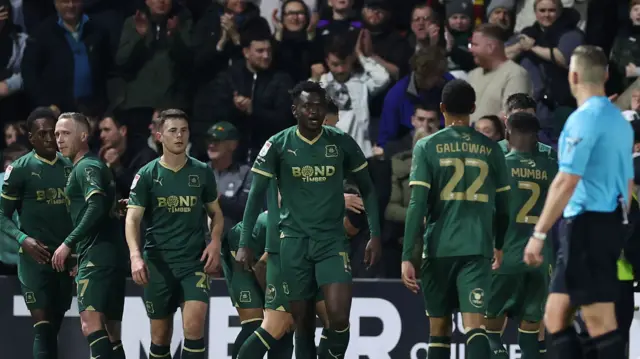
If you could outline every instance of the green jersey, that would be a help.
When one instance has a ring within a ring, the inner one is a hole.
[[[161,260],[170,264],[187,264],[199,261],[206,245],[206,205],[216,201],[218,197],[217,187],[213,171],[208,165],[188,156],[185,164],[180,168],[172,169],[162,162],[159,158],[152,161],[140,169],[132,182],[128,206],[145,208],[144,219],[146,224],[145,239],[145,254],[147,258]]]
[[[267,225],[268,219],[267,212],[263,212],[258,217],[252,233],[252,242],[249,244],[254,251],[255,259],[259,259],[265,251],[266,240],[267,236]],[[234,258],[238,248],[244,223],[240,222],[231,228],[223,240],[222,245],[222,250],[230,252]]]
[[[542,154],[546,154],[549,158],[556,161],[558,160],[557,151],[552,148],[552,147],[540,142],[537,143],[537,148],[538,152]],[[505,139],[504,139],[498,142],[498,143],[504,154],[508,154],[510,150],[509,149],[509,145],[507,140]]]
[[[522,259],[525,247],[539,218],[550,185],[558,170],[558,163],[543,153],[525,153],[512,150],[506,157],[506,163],[511,175],[510,180],[511,187],[509,205],[509,211],[511,220],[505,236],[503,262],[500,268],[501,272],[506,273],[523,272],[529,269]],[[546,260],[551,256],[545,255]]]
[[[475,255],[481,255],[489,257],[493,256],[494,218],[494,210],[496,206],[496,192],[509,190],[508,174],[503,154],[496,143],[469,127],[456,126],[446,128],[418,142],[414,149],[410,179],[410,186],[420,185],[429,188],[427,203],[428,207],[427,229],[424,238],[424,257],[449,257]]]
[[[66,209],[65,185],[74,165],[59,153],[52,162],[43,158],[32,151],[13,162],[7,169],[4,175],[4,183],[1,196],[3,201],[17,201],[16,206],[20,215],[20,224],[23,234],[17,233],[15,240],[22,241],[28,236],[33,237],[49,247],[53,252],[63,242],[72,229],[71,221]]]
[[[90,233],[77,241],[75,249],[79,256],[79,262],[85,266],[120,267],[124,266],[127,260],[125,242],[122,236],[121,224],[117,217],[116,189],[112,172],[100,159],[88,153],[75,164],[69,176],[65,191],[68,202],[68,210],[74,227],[79,226],[88,208],[88,200],[95,195],[101,195],[105,197],[103,213],[99,221],[90,228]]]
[[[341,239],[345,237],[343,224],[344,208],[343,181],[348,174],[357,172],[366,168],[367,162],[357,143],[347,134],[338,129],[325,126],[317,137],[311,140],[304,138],[297,129],[296,125],[280,132],[269,139],[260,151],[252,169],[254,173],[271,178],[276,177],[282,200],[280,213],[281,219],[279,227],[282,237],[312,237],[316,239]]]

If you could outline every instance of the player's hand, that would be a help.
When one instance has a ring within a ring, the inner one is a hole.
[[[404,285],[411,291],[415,294],[418,294],[419,286],[416,279],[415,269],[413,265],[410,261],[402,261],[402,280]]]
[[[125,216],[127,211],[128,199],[121,199],[117,201],[116,209],[118,217],[123,217]]]
[[[219,272],[220,264],[220,244],[216,241],[212,241],[205,249],[201,258],[201,262],[205,262],[204,271],[209,275],[213,275]]]
[[[500,265],[501,267],[503,256],[503,252],[502,250],[498,250],[494,248],[494,253],[492,265],[492,269],[495,270],[499,269]]]
[[[78,271],[78,264],[76,264],[69,272],[69,276],[74,277],[77,275]]]
[[[131,268],[132,278],[136,284],[142,286],[146,286],[149,281],[149,274],[148,269],[145,262],[139,255],[136,255],[131,258]]]
[[[56,250],[52,258],[52,267],[59,272],[64,271],[65,267],[65,263],[71,252],[71,248],[64,243],[62,243]]]
[[[253,267],[253,271],[256,278],[260,286],[263,290],[263,291],[266,290],[266,261],[262,260],[258,260]]]
[[[364,204],[362,198],[361,198],[356,194],[350,194],[346,193],[348,194],[344,194],[345,203],[345,207],[346,209],[358,214],[362,213],[364,210]]]
[[[253,259],[254,257],[252,248],[247,247],[240,247],[237,252],[235,258],[236,263],[240,265],[243,269],[247,271],[251,271],[253,267]]]
[[[524,255],[524,262],[528,265],[534,267],[538,267],[542,264],[543,260],[543,256],[541,254],[542,249],[544,245],[544,241],[533,237],[531,237],[528,242],[525,248]]]
[[[381,241],[379,237],[372,237],[368,242],[365,249],[364,262],[368,265],[367,269],[371,268],[375,264],[376,264],[381,254]]]
[[[37,263],[42,264],[49,262],[52,254],[48,251],[48,247],[37,240],[31,237],[27,237],[21,244],[22,249],[34,259]]]

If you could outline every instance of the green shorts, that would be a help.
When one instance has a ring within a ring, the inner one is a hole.
[[[79,268],[76,278],[77,290],[78,308],[79,312],[87,311],[95,311],[104,314],[107,320],[114,321],[121,321],[124,307],[126,278],[126,272],[123,268],[111,267],[86,266],[81,262]]]
[[[347,242],[345,238],[316,240],[311,238],[287,237],[281,239],[280,253],[283,288],[290,301],[313,299],[317,294],[318,288],[327,284],[338,283],[352,283],[351,267],[349,260]]]
[[[434,317],[441,317],[450,316],[456,309],[463,313],[478,313],[485,314],[486,310],[485,293],[489,293],[491,282],[491,259],[480,256],[462,256],[456,257],[426,258],[422,261],[421,276],[422,288],[427,316]]]
[[[26,305],[29,310],[42,310],[63,313],[67,311],[70,307],[73,294],[73,277],[70,276],[68,271],[60,272],[55,271],[50,264],[39,264],[27,254],[20,252],[18,264],[18,275],[21,285],[22,292]]]
[[[234,264],[235,260],[232,253],[227,252],[221,255],[223,271],[228,291],[233,305],[237,308],[245,309],[258,308],[262,309],[264,307],[263,296],[263,292],[253,272],[241,270],[234,270]]]
[[[148,317],[151,319],[163,319],[172,316],[181,305],[187,301],[200,301],[208,304],[210,300],[210,278],[204,271],[204,263],[199,261],[193,263],[175,264],[170,265],[160,260],[151,260],[144,258],[149,272],[149,283],[144,289],[143,296]]]
[[[496,318],[505,315],[510,318],[521,320],[534,323],[542,320],[547,296],[548,295],[549,277],[547,270],[538,270],[515,274],[508,274],[496,273],[492,275],[492,279],[491,290],[488,296],[487,310],[486,314],[488,318]]]

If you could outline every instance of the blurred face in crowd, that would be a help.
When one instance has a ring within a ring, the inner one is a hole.
[[[145,3],[151,13],[155,15],[165,15],[169,13],[171,11],[172,7],[172,0],[145,0]]]
[[[362,11],[362,16],[364,21],[368,24],[372,26],[378,26],[384,24],[385,20],[389,18],[389,13],[385,10],[381,8],[377,7],[365,7]]]
[[[126,126],[122,126],[118,127],[112,118],[106,117],[99,123],[100,136],[100,140],[104,146],[113,147],[118,147],[123,141],[126,137],[127,130]]]
[[[329,0],[329,4],[331,8],[335,11],[339,12],[343,12],[349,10],[352,6],[352,0]]]
[[[14,124],[10,124],[6,126],[5,125],[4,134],[5,145],[8,146],[12,144],[17,142],[18,138],[21,133],[19,127]]]
[[[637,89],[632,92],[631,101],[631,109],[636,111],[640,111],[640,89]]]
[[[272,57],[272,50],[271,43],[268,39],[263,41],[252,41],[249,46],[244,48],[243,51],[244,56],[249,66],[257,71],[264,70],[268,69],[271,65]]]
[[[488,22],[491,24],[497,25],[506,30],[510,30],[512,23],[511,15],[506,8],[497,8],[491,12]]]
[[[324,125],[334,127],[336,127],[339,120],[339,115],[336,113],[327,113],[325,116],[325,120]]]
[[[226,5],[226,9],[230,12],[236,14],[240,14],[246,10],[246,0],[227,0]]]
[[[70,118],[61,118],[56,122],[55,131],[56,141],[60,151],[64,156],[73,160],[82,148],[84,143],[88,141],[89,136],[88,131],[89,129]]]
[[[186,119],[176,117],[167,119],[160,130],[157,134],[157,140],[163,144],[163,152],[167,151],[175,155],[178,155],[186,152],[187,145],[189,142],[189,127]]]
[[[423,8],[416,8],[413,12],[411,20],[411,29],[415,36],[418,41],[423,41],[429,36],[428,29],[429,25],[433,25],[433,14],[432,10],[428,6]]]
[[[57,12],[64,22],[69,23],[76,23],[79,18],[82,11],[82,0],[55,0],[55,7]]]
[[[630,19],[635,26],[640,26],[640,4],[635,4],[637,5],[633,5],[630,10]]]
[[[29,141],[37,153],[38,154],[46,158],[51,158],[55,157],[57,149],[56,145],[55,128],[55,121],[50,118],[40,118],[33,122],[33,126],[29,135]]]
[[[329,68],[329,70],[332,74],[336,81],[343,83],[349,80],[352,72],[355,61],[355,55],[348,55],[345,59],[341,59],[337,56],[335,54],[329,53],[326,58],[326,62]]]
[[[555,0],[539,0],[536,2],[535,11],[536,19],[539,24],[544,27],[548,27],[552,25],[555,21],[559,15],[559,10],[557,4]]]
[[[494,124],[491,120],[484,118],[480,118],[475,124],[475,129],[479,132],[483,134],[487,137],[494,141],[500,141],[500,134],[498,130],[494,125]]]
[[[322,96],[318,93],[312,92],[313,93],[302,92],[292,107],[293,113],[298,122],[298,126],[302,128],[313,132],[319,130],[323,124],[325,120],[327,109],[327,101],[326,97]]]
[[[230,158],[233,154],[238,145],[238,141],[233,140],[216,141],[212,140],[208,142],[207,149],[207,153],[208,157],[211,161],[215,161],[224,158]]]
[[[454,14],[448,18],[448,24],[450,29],[461,32],[464,32],[469,30],[471,25],[471,19],[467,16],[463,14]]]
[[[421,129],[428,133],[429,135],[438,131],[439,127],[439,123],[438,112],[434,111],[417,108],[414,113],[411,119],[411,123],[415,130]]]
[[[491,39],[480,32],[474,32],[471,40],[471,44],[470,51],[473,55],[474,61],[478,66],[485,68],[489,65],[489,62],[495,49],[495,40]]]
[[[296,1],[289,3],[285,6],[282,21],[283,25],[285,29],[291,32],[297,32],[303,30],[307,22],[307,14],[304,5],[301,3]]]

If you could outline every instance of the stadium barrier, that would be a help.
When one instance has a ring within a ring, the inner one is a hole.
[[[351,314],[351,339],[346,359],[426,359],[428,335],[428,322],[424,314],[421,296],[412,294],[397,280],[358,280],[354,285],[354,297]],[[0,306],[2,313],[0,320],[0,358],[30,358],[33,332],[31,320],[22,296],[17,277],[0,277]],[[208,341],[208,359],[230,359],[231,347],[240,328],[236,312],[227,296],[224,280],[216,279],[211,283],[211,298],[205,337]],[[127,359],[147,359],[150,342],[149,325],[140,287],[128,281],[124,314],[122,325],[122,340]],[[85,359],[90,357],[87,343],[81,333],[75,297],[71,308],[67,313],[60,334],[60,357],[67,359]],[[453,315],[453,342],[451,359],[464,358],[464,345],[461,315]],[[182,338],[181,319],[179,311],[174,318],[174,333],[171,345],[173,358],[179,358]],[[505,334],[510,359],[521,358],[514,325],[510,324]],[[631,340],[631,358],[640,358],[640,343]],[[640,315],[634,321],[631,338],[637,338],[640,334]],[[316,340],[319,340],[321,329],[318,325]],[[636,294],[636,303],[640,302],[640,294]]]

